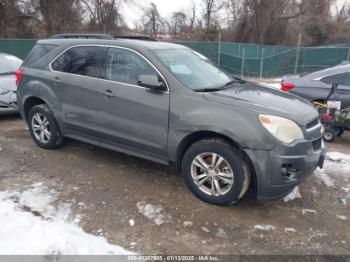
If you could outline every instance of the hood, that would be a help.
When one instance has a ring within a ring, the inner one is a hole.
[[[204,98],[210,101],[229,105],[238,106],[241,108],[263,114],[269,114],[288,118],[293,120],[300,125],[304,125],[319,116],[318,113],[309,101],[292,94],[256,84],[251,82],[247,82],[243,84],[239,84],[228,89],[217,92],[208,92],[204,93]]]
[[[16,81],[16,77],[13,73],[13,75],[0,75],[0,88],[8,90],[15,91],[17,90]]]

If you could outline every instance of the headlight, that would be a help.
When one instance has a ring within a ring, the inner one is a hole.
[[[260,114],[259,119],[262,125],[275,137],[279,140],[284,143],[289,144],[298,139],[303,139],[304,137],[303,133],[300,127],[293,121],[286,118],[270,115],[266,115]]]
[[[0,88],[0,95],[4,95],[10,92],[10,90],[8,90]]]

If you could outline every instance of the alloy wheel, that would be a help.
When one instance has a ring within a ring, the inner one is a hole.
[[[198,188],[199,190],[208,195],[213,196],[222,196],[226,194],[230,191],[233,186],[234,182],[234,174],[230,165],[227,160],[223,157],[215,153],[209,152],[198,154],[193,160],[191,166],[191,175],[194,183]]]
[[[51,137],[51,132],[49,120],[44,115],[39,113],[35,113],[32,118],[32,128],[34,135],[38,141],[42,142],[41,143],[45,144],[49,142]]]

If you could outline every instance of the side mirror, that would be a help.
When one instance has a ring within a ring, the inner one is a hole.
[[[165,87],[163,82],[159,82],[158,77],[157,75],[140,75],[138,79],[138,85],[149,89],[153,91],[164,91],[165,89]]]

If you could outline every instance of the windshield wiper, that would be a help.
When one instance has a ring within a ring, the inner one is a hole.
[[[223,85],[218,88],[225,89],[229,87],[233,84],[238,83],[242,84],[246,82],[245,81],[241,79],[234,77],[235,78],[229,81]]]
[[[220,91],[225,89],[227,88],[223,88],[219,87],[221,88],[208,88],[196,89],[193,91],[198,92],[213,92]]]

